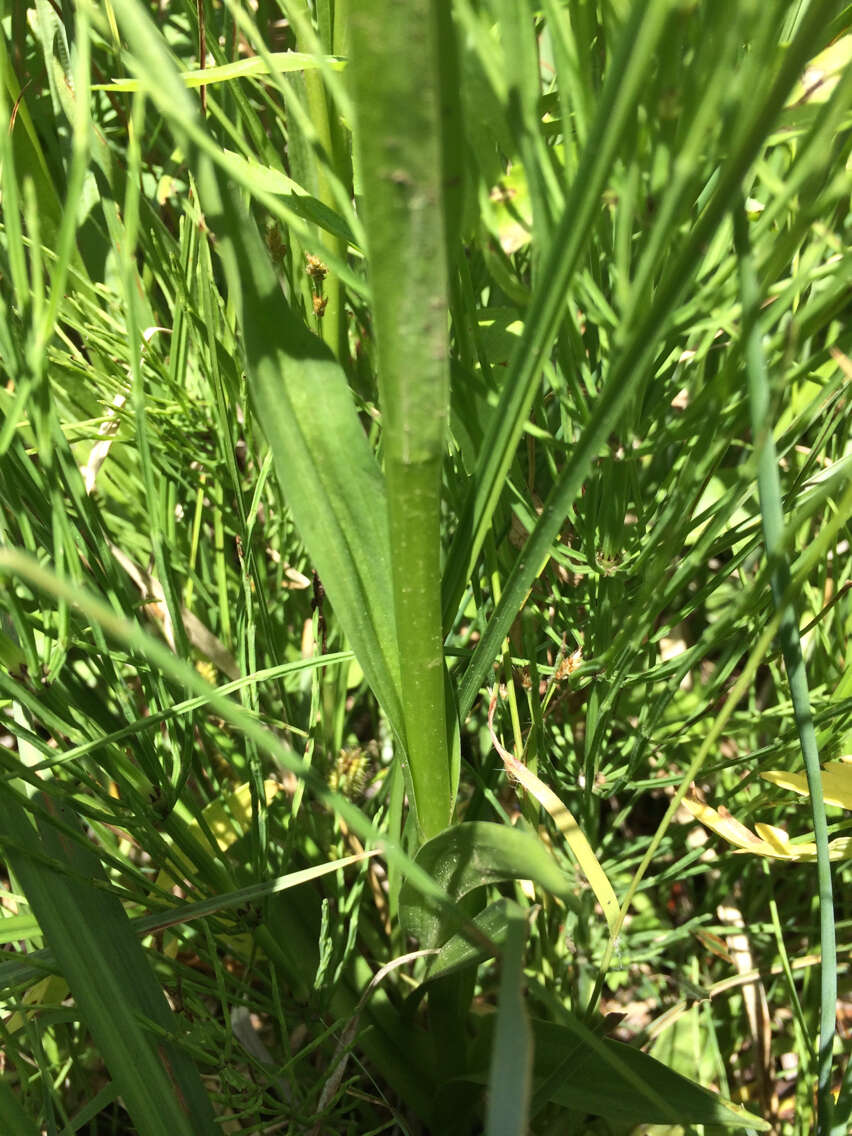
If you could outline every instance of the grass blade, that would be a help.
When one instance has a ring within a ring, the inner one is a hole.
[[[619,919],[619,905],[613,888],[588,840],[564,802],[521,761],[514,757],[500,742],[494,729],[493,720],[498,691],[495,687],[489,707],[488,725],[493,745],[502,758],[507,774],[519,782],[549,815],[568,845],[579,867],[600,905],[610,931],[614,933]]]
[[[271,53],[268,60],[256,56],[239,60],[223,65],[181,72],[180,76],[187,89],[227,82],[240,78],[269,75],[274,71],[284,73],[318,69],[321,65],[315,56],[296,52]],[[134,92],[144,88],[140,79],[124,78],[101,84],[93,84],[92,89],[116,92]],[[330,57],[323,62],[336,69],[343,69],[344,61]]]
[[[672,6],[668,0],[656,0],[649,4],[634,4],[601,97],[591,142],[585,150],[549,254],[541,272],[541,282],[532,297],[522,335],[513,354],[499,405],[491,418],[447,560],[444,583],[443,616],[445,629],[452,625],[463,592],[481,550],[536,391],[536,385],[563,316],[570,283],[591,234],[602,190],[626,128],[630,123],[643,82],[654,61],[654,50]]]
[[[494,613],[481,638],[463,678],[459,698],[460,720],[465,720],[510,627],[547,558],[598,449],[618,423],[633,394],[648,375],[662,329],[701,261],[701,252],[727,214],[745,171],[761,150],[770,127],[822,33],[829,4],[810,6],[764,101],[753,108],[751,118],[738,129],[737,145],[729,154],[712,195],[669,266],[649,305],[641,293],[633,297],[630,320],[589,419],[545,502],[539,520],[517,558]]]

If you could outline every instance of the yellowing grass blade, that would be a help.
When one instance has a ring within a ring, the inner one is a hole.
[[[788,833],[778,827],[762,823],[756,823],[754,833],[723,808],[718,811],[707,805],[694,799],[684,798],[682,803],[700,822],[736,847],[738,852],[793,862],[814,862],[817,854],[816,844],[813,840],[794,843]],[[829,842],[829,858],[834,861],[852,858],[852,838],[841,837]]]
[[[846,757],[839,760],[827,763],[823,768],[821,774],[824,800],[826,804],[852,810],[852,758]],[[803,796],[810,796],[805,775],[783,771],[767,771],[761,775],[765,780]]]
[[[238,787],[223,800],[213,801],[202,810],[202,815],[220,850],[225,851],[248,830],[251,820],[251,798],[250,785],[246,782]],[[156,885],[166,891],[177,883],[168,871],[162,869],[157,878]],[[266,804],[269,805],[281,787],[277,782],[267,779],[264,783]],[[188,832],[204,844],[208,843],[197,819],[188,825]],[[175,848],[175,857],[188,864],[189,860],[179,849]]]
[[[318,57],[295,52],[272,53],[270,58],[274,66],[270,67],[265,59],[257,56],[213,67],[181,72],[180,77],[188,89],[231,81],[235,79],[267,75],[273,72],[282,73],[317,69],[322,65]],[[140,79],[122,78],[103,84],[93,84],[91,89],[117,92],[133,92],[141,89]],[[321,62],[336,70],[341,70],[346,65],[344,60],[329,56]]]
[[[615,893],[590,844],[570,811],[560,798],[527,767],[502,746],[493,728],[493,720],[497,697],[497,687],[492,694],[489,710],[488,721],[492,742],[503,761],[508,774],[522,784],[552,818],[558,830],[565,839],[601,907],[610,931],[614,933],[618,918],[619,906]]]
[[[703,824],[735,846],[747,851],[755,851],[763,842],[750,830],[723,808],[718,811],[696,799],[685,797],[681,803]]]

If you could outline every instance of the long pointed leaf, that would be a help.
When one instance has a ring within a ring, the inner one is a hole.
[[[536,1095],[581,1113],[604,1117],[622,1125],[651,1123],[708,1124],[738,1130],[770,1131],[770,1124],[684,1077],[642,1051],[613,1040],[601,1038],[572,1014],[569,1025],[558,1025],[535,1019],[531,1022],[537,1057],[537,1074],[547,1077],[536,1086]],[[481,1038],[482,1052],[489,1052],[494,1028],[489,1020]],[[484,1084],[487,1075],[484,1069],[472,1079]]]
[[[186,134],[183,123],[198,124],[195,109],[162,43],[134,0],[118,0],[114,7],[137,58],[138,76],[164,116],[172,122],[196,169],[201,201],[225,268],[228,285],[243,325],[252,405],[270,445],[278,478],[289,506],[343,628],[374,691],[400,738],[405,736],[399,697],[399,668],[391,589],[389,540],[383,480],[359,420],[342,369],[321,339],[311,333],[287,304],[258,230],[215,165]],[[171,113],[174,106],[181,108],[179,118]]]

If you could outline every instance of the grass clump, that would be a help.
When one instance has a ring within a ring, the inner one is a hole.
[[[0,514],[2,759],[0,786],[5,1077],[0,1112],[9,1132],[614,1132],[719,1130],[843,1133],[852,1114],[850,1075],[842,1054],[848,997],[849,620],[849,163],[852,102],[849,13],[834,3],[471,3],[173,4],[153,14],[136,0],[4,16],[2,141]]]

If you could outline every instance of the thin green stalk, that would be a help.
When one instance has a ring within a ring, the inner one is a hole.
[[[449,288],[445,254],[445,225],[442,177],[442,49],[453,32],[439,3],[423,0],[401,5],[391,0],[372,0],[352,10],[353,86],[377,345],[395,613],[400,660],[407,757],[420,837],[427,840],[448,825],[454,793],[447,740],[441,611],[440,534],[441,483],[449,400],[448,329]]]
[[[754,443],[758,453],[757,482],[773,600],[780,615],[779,637],[790,688],[791,699],[808,783],[814,836],[817,852],[817,874],[820,916],[821,963],[820,1030],[818,1057],[818,1097],[817,1136],[829,1136],[832,1120],[831,1072],[837,997],[836,946],[833,893],[828,845],[828,834],[818,750],[795,606],[783,600],[790,583],[790,572],[783,546],[784,520],[781,499],[781,488],[770,413],[770,387],[761,337],[760,305],[762,299],[752,258],[745,202],[741,199],[734,203],[733,214],[735,247],[738,255],[742,306],[742,339]]]
[[[715,747],[732,715],[750,687],[761,663],[780,627],[782,607],[778,609],[766,626],[750,654],[704,741],[682,777],[681,781],[636,870],[622,901],[618,919],[602,957],[599,974],[590,1004],[595,1005],[617,944],[620,930],[645,873],[655,857],[670,824],[692,782],[701,770],[711,750]],[[845,523],[852,506],[852,482],[850,482],[831,521],[827,523],[802,557],[798,572],[786,590],[783,599],[784,607],[793,600],[815,566],[822,558]]]
[[[346,327],[342,285],[339,276],[332,271],[328,271],[322,280],[322,290],[317,295],[315,310],[318,326],[318,331],[341,363],[346,363],[347,353]],[[305,72],[304,79],[308,109],[320,142],[330,162],[340,146],[335,144],[329,106],[321,75],[316,72]],[[314,164],[318,200],[333,209],[336,202],[331,191],[323,162],[316,160]],[[328,236],[328,243],[335,255],[343,261],[346,256],[346,243],[340,237]]]

